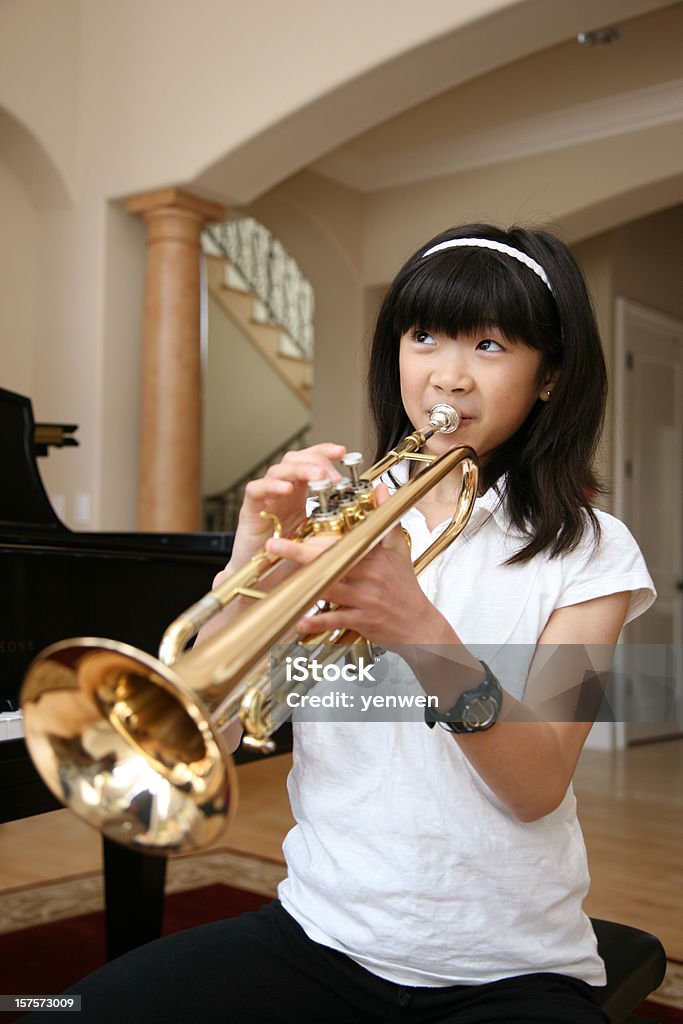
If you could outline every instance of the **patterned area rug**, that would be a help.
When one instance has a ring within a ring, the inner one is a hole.
[[[683,1024],[683,964],[678,961],[668,960],[666,974],[663,982],[659,989],[654,993],[643,1007],[638,1008],[637,1012],[646,1018],[652,1014],[653,1019],[658,1019],[664,1024]]]

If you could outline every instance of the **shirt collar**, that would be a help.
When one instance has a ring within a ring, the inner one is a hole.
[[[504,496],[506,476],[502,475],[499,480],[482,495],[475,499],[474,507],[468,525],[472,527],[481,525],[487,519],[492,517],[498,527],[504,534],[521,538],[526,538],[526,534],[520,530],[511,522]],[[403,460],[382,476],[382,480],[389,488],[390,492],[394,492],[408,480],[409,464],[408,460]]]

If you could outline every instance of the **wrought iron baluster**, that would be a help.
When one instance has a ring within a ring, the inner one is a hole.
[[[313,289],[293,259],[267,229],[252,218],[241,219],[208,226],[202,236],[204,251],[229,259],[249,288],[254,291],[262,302],[269,320],[282,326],[302,357],[311,360],[313,356],[313,328],[314,302]]]

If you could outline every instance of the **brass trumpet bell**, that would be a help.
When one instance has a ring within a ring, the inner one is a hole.
[[[164,854],[206,845],[219,835],[237,804],[234,766],[222,738],[211,723],[209,713],[172,668],[127,644],[96,638],[63,641],[46,649],[30,669],[21,692],[28,749],[49,789],[82,819],[102,831],[107,837],[136,849]]]

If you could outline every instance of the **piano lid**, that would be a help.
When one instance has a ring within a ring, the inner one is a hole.
[[[64,531],[65,527],[56,515],[44,487],[36,462],[35,423],[30,399],[0,387],[0,437],[2,441],[2,471],[3,486],[0,492],[0,528],[21,522],[23,529],[29,530],[38,527],[42,530]]]

